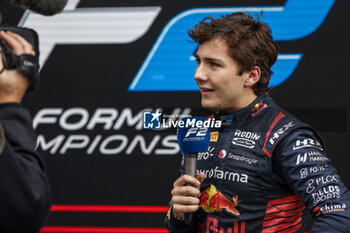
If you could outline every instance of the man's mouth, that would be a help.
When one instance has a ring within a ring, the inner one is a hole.
[[[200,88],[201,94],[208,94],[214,91],[214,89],[208,88]]]

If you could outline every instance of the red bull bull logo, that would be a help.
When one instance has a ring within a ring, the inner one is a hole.
[[[252,114],[250,114],[254,117],[257,115],[263,110],[267,107],[267,104],[265,104],[262,102],[255,104],[254,108],[252,110]]]
[[[255,104],[254,109],[253,107],[252,112],[254,112],[258,110],[263,104],[262,102]]]
[[[208,213],[212,213],[216,211],[221,213],[223,209],[232,214],[238,216],[240,215],[240,212],[235,208],[238,204],[238,195],[234,196],[232,199],[232,201],[226,198],[222,193],[217,191],[216,187],[212,185],[206,189],[206,190],[202,192],[200,199],[200,204],[202,209]]]

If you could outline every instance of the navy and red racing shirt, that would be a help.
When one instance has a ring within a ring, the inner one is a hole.
[[[205,179],[201,186],[201,208],[197,211],[195,220],[189,227],[182,221],[175,219],[171,207],[166,218],[166,226],[170,232],[236,233],[307,232],[317,233],[324,232],[350,232],[350,193],[341,180],[326,153],[325,145],[319,134],[311,127],[303,123],[277,105],[268,95],[264,94],[258,97],[255,101],[245,108],[230,114],[214,114],[215,119],[223,120],[221,128],[211,130],[211,136],[210,145],[207,152],[197,154],[197,173],[205,172]]]

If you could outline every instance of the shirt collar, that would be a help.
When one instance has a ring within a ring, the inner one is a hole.
[[[247,121],[251,120],[258,116],[268,105],[271,99],[268,95],[268,94],[265,93],[257,97],[254,101],[244,108],[241,109],[237,111],[231,113],[227,113],[217,112],[215,115],[215,119],[220,120],[221,120],[222,123],[222,127],[233,127],[231,126],[237,127],[237,126],[242,124]]]

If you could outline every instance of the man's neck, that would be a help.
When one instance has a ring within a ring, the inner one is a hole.
[[[229,108],[225,109],[222,109],[221,112],[229,113],[230,112],[235,112],[240,110],[248,106],[254,101],[255,101],[258,96],[252,91],[253,92],[249,92],[243,97],[238,101],[237,102],[234,107]]]

